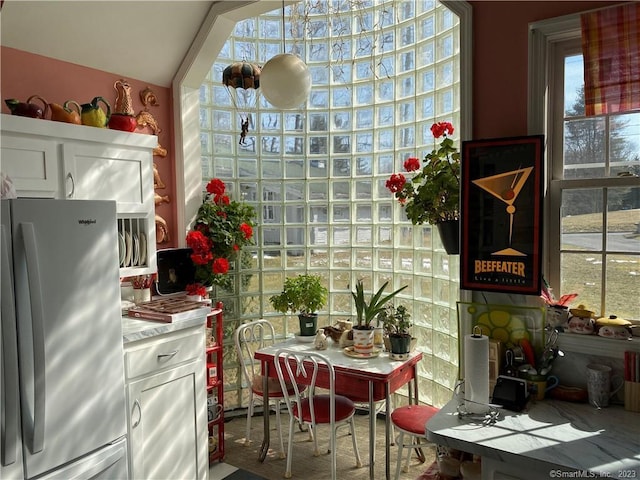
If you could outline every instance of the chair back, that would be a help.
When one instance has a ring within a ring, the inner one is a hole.
[[[241,325],[237,328],[234,334],[234,340],[239,363],[242,367],[242,375],[248,384],[243,383],[243,387],[251,386],[255,379],[261,372],[261,363],[254,358],[254,354],[256,350],[273,345],[275,341],[275,331],[273,325],[267,320],[262,319]]]
[[[303,407],[302,403],[303,399],[307,399],[311,418],[311,423],[315,425],[317,421],[314,398],[316,394],[316,385],[319,375],[328,375],[329,387],[330,423],[335,425],[335,409],[336,405],[335,396],[335,370],[329,359],[320,353],[309,351],[302,352],[289,349],[279,349],[275,354],[275,366],[287,407],[289,411],[289,415],[294,416],[293,405],[296,405],[296,411],[302,420]],[[326,385],[323,390],[326,392]]]

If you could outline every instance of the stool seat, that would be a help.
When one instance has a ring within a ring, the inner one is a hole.
[[[428,420],[436,414],[440,410],[434,407],[426,405],[407,405],[395,409],[391,415],[391,420],[395,426],[409,433],[416,435],[425,435],[425,426]]]
[[[399,448],[395,479],[399,478],[403,453],[403,449],[408,449],[404,471],[408,473],[409,462],[412,449],[418,449],[427,441],[426,436],[426,423],[435,415],[439,412],[438,408],[426,405],[407,405],[394,409],[391,415],[391,421],[393,426],[400,432],[396,443]],[[406,444],[404,438],[407,434],[410,438]],[[423,461],[424,457],[419,455],[420,460]]]

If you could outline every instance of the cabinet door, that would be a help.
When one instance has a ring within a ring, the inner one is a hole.
[[[94,145],[68,142],[63,145],[63,161],[65,176],[65,194],[66,198],[105,200],[116,200],[118,213],[137,213],[146,214],[153,210],[154,205],[152,159],[152,152],[149,150],[120,147],[115,148],[108,145]]]
[[[11,178],[19,196],[26,197],[56,198],[59,194],[60,184],[58,146],[57,141],[38,138],[27,138],[6,132],[1,135],[1,155],[2,161],[1,170]]]
[[[131,478],[139,479],[150,478],[178,478],[205,479],[208,472],[207,445],[206,404],[204,397],[204,381],[203,362],[197,361],[132,382],[128,386],[128,413]]]

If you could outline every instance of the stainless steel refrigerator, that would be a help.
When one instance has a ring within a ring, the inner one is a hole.
[[[1,275],[0,292],[1,314],[0,330],[1,396],[0,478],[4,480],[25,479],[128,479],[126,449],[126,417],[121,314],[120,309],[118,246],[115,202],[73,200],[15,199],[1,201]]]

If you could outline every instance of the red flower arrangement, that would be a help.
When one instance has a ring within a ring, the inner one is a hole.
[[[226,189],[223,181],[214,177],[206,186],[207,193],[198,211],[193,228],[186,236],[186,243],[192,250],[191,258],[196,268],[196,280],[202,285],[216,285],[230,290],[232,280],[227,276],[231,263],[237,259],[242,247],[252,244],[255,211],[253,207],[241,202],[230,199],[225,193]]]
[[[197,283],[194,283],[186,285],[186,289],[187,295],[193,296],[197,296],[206,297],[207,293],[206,288],[202,285]]]
[[[391,192],[403,207],[408,218],[415,225],[427,222],[433,225],[445,221],[459,219],[460,159],[460,154],[454,146],[453,141],[449,136],[453,135],[454,127],[450,122],[437,122],[432,125],[431,131],[435,139],[444,137],[438,148],[433,150],[424,157],[424,167],[417,157],[409,157],[404,161],[403,166],[406,172],[416,172],[412,179],[407,179],[402,173],[392,174],[385,184],[386,188]]]

